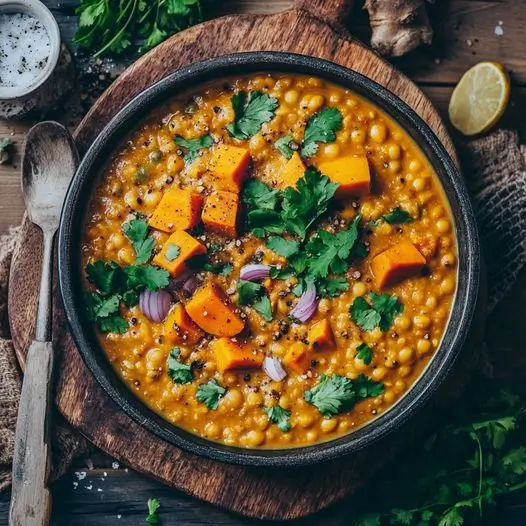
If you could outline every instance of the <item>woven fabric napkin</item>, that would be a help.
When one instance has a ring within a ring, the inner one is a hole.
[[[488,308],[489,312],[502,299],[513,283],[526,260],[526,149],[521,150],[517,134],[511,131],[502,130],[459,147],[461,161],[476,213],[484,249],[490,257],[486,258],[488,265]],[[9,334],[7,306],[7,287],[11,257],[19,235],[19,229],[14,229],[0,239],[0,490],[5,489],[10,483],[14,436],[21,382],[21,376]],[[57,415],[53,431],[53,465],[52,478],[56,478],[63,474],[75,456],[83,453],[87,447],[86,441],[75,432]]]

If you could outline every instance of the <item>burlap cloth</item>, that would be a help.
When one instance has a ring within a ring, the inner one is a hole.
[[[510,288],[526,260],[526,150],[521,150],[516,132],[498,131],[489,136],[459,147],[463,169],[472,197],[485,251],[492,256],[487,258],[489,293],[488,309],[491,310]],[[11,257],[18,238],[19,228],[14,228],[0,239],[0,491],[10,485],[14,435],[21,384],[21,375],[9,334],[7,306],[7,286]],[[86,451],[88,444],[57,415],[53,431],[53,465],[52,478],[56,478],[63,474],[74,457]]]

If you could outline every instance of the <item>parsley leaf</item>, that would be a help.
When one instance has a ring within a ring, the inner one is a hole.
[[[208,148],[214,143],[213,139],[211,135],[205,135],[201,137],[194,139],[185,139],[181,136],[175,136],[175,143],[180,146],[186,149],[187,151],[183,158],[185,162],[190,163],[197,158],[199,154],[198,152],[203,149]]]
[[[250,305],[267,321],[272,321],[272,308],[267,294],[265,289],[261,284],[243,280],[238,280],[237,288],[239,296],[239,303],[242,305]]]
[[[168,261],[172,261],[176,259],[180,254],[180,247],[174,243],[169,243],[165,252],[165,257]]]
[[[373,352],[371,348],[366,344],[362,343],[356,347],[356,351],[357,351],[356,357],[361,360],[362,360],[365,365],[369,365],[372,361],[373,356]]]
[[[147,503],[148,511],[148,515],[145,520],[149,524],[153,525],[160,524],[160,521],[157,512],[160,507],[160,501],[155,498],[151,498],[153,499],[148,499]]]
[[[284,409],[277,405],[269,407],[264,407],[263,409],[267,414],[269,418],[270,422],[277,425],[279,429],[283,432],[288,432],[291,428],[290,419],[291,411]]]
[[[200,402],[204,403],[209,409],[216,410],[218,406],[220,398],[223,397],[227,390],[219,384],[215,379],[211,379],[208,383],[199,385],[196,394],[196,399]]]
[[[274,146],[285,158],[289,159],[293,156],[294,151],[289,144],[293,141],[292,137],[287,135],[282,137],[275,141]]]
[[[343,120],[342,113],[336,108],[328,107],[313,115],[308,121],[305,129],[302,149],[300,154],[305,157],[310,157],[316,154],[318,150],[318,142],[325,143],[336,141],[336,132],[342,128]]]
[[[247,94],[245,91],[241,91],[232,96],[231,100],[235,115],[235,121],[225,126],[232,137],[243,140],[249,139],[261,130],[263,124],[270,121],[274,116],[279,103],[277,99],[270,96],[259,91],[253,91]]]
[[[122,228],[124,233],[130,240],[134,249],[136,257],[136,264],[140,265],[145,263],[150,259],[155,242],[155,241],[152,237],[148,237],[148,223],[144,219],[136,218],[124,224]]]
[[[370,304],[362,296],[355,299],[349,310],[351,319],[358,326],[365,331],[371,331],[378,327],[384,332],[388,331],[392,324],[396,316],[402,313],[404,309],[403,304],[399,302],[397,296],[391,296],[388,294],[377,294],[372,291],[369,295]]]
[[[413,221],[412,216],[405,210],[400,207],[396,207],[387,214],[382,215],[382,217],[387,223],[392,224],[398,224],[407,223]]]
[[[175,383],[182,384],[186,383],[190,383],[194,380],[192,372],[191,366],[183,363],[179,361],[180,354],[180,350],[178,348],[174,348],[169,354],[167,361],[167,365],[168,369],[167,373],[171,380]]]

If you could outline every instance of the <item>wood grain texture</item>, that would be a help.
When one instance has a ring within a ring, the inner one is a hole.
[[[16,430],[12,480],[12,497],[9,518],[11,526],[46,526],[50,523],[52,501],[48,483],[51,459],[50,440],[50,423],[52,403],[53,362],[54,358],[53,346],[51,342],[34,341],[29,348],[27,356],[27,366],[22,389]]]
[[[188,454],[160,440],[132,421],[109,400],[84,365],[65,327],[64,319],[55,307],[55,336],[59,341],[57,406],[66,419],[96,445],[134,468],[189,494],[247,516],[274,519],[289,519],[309,514],[341,499],[358,488],[391,456],[416,434],[436,423],[440,411],[431,406],[408,426],[360,454],[319,466],[297,470],[262,469],[220,464]],[[452,142],[436,110],[420,90],[405,76],[339,29],[334,30],[314,14],[301,9],[268,16],[245,15],[224,17],[190,29],[173,37],[139,60],[122,75],[92,108],[77,130],[77,142],[82,153],[104,126],[118,110],[143,89],[177,69],[196,60],[238,51],[281,50],[313,55],[340,63],[374,79],[401,97],[427,121],[454,156]],[[38,279],[38,232],[25,221],[23,226],[24,240],[14,257],[10,286],[10,308],[13,339],[18,350],[24,349],[31,338]],[[442,399],[452,399],[459,394],[452,387],[463,385],[472,367],[471,354],[463,363],[459,363],[448,385],[442,391]]]

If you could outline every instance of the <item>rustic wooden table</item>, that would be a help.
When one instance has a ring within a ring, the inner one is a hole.
[[[396,65],[420,85],[447,120],[447,106],[452,89],[464,70],[478,61],[491,60],[502,62],[510,72],[513,84],[511,105],[502,125],[520,128],[524,138],[526,130],[526,58],[525,54],[526,0],[448,0],[429,7],[435,31],[434,44],[395,61]],[[144,524],[147,498],[158,497],[162,503],[163,525],[191,525],[214,524],[218,525],[263,524],[258,521],[248,521],[170,490],[157,483],[114,463],[103,454],[94,451],[91,462],[82,461],[53,486],[54,498],[53,526],[90,526],[112,524],[133,525]],[[0,121],[0,138],[8,136],[15,141],[16,150],[12,165],[0,165],[0,234],[6,232],[10,226],[19,224],[23,211],[19,177],[20,155],[24,134],[33,122],[8,123]],[[523,310],[512,307],[523,304],[526,297],[526,272],[523,272],[514,290],[492,318],[490,325],[499,326],[499,349],[503,349],[503,371],[512,358],[511,350],[522,347],[526,333],[524,319],[520,324],[520,314]],[[217,15],[240,12],[269,13],[286,9],[292,3],[287,0],[224,0],[217,9]],[[75,6],[78,2],[67,0],[46,0],[46,4],[52,9],[60,24],[64,39],[69,43],[76,28]],[[342,503],[295,524],[314,524],[338,525],[349,524],[350,501]],[[362,2],[357,1],[349,24],[351,33],[367,43],[370,36],[367,16],[361,8]],[[492,526],[508,526],[526,523],[526,509],[519,506],[504,509]],[[7,524],[9,493],[0,494],[0,526]],[[71,124],[71,115],[53,116]],[[518,367],[526,373],[526,359]],[[95,469],[88,468],[93,461]]]

